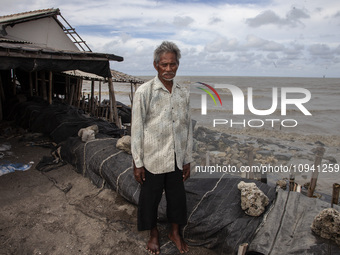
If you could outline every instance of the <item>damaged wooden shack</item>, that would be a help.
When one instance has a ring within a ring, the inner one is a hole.
[[[123,57],[112,54],[92,52],[90,48],[61,14],[59,9],[45,9],[0,17],[0,121],[7,113],[6,107],[9,101],[23,95],[27,97],[39,97],[51,104],[56,100],[80,108],[92,116],[104,118],[121,128],[121,123],[117,109],[113,82],[131,83],[131,94],[136,88],[136,84],[144,82],[139,79],[110,69],[110,61],[123,61]],[[95,83],[99,83],[99,91],[103,83],[107,84],[109,89],[109,99],[107,104],[102,105],[100,97],[96,99],[94,93]],[[90,96],[82,93],[83,80],[91,80],[91,91]]]

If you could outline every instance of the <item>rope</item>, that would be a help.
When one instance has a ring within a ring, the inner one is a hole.
[[[204,199],[208,194],[213,192],[217,187],[220,182],[224,176],[226,174],[223,174],[216,183],[212,190],[207,191],[202,197],[200,201],[198,203],[194,208],[189,217],[188,216],[188,220],[187,223],[183,229],[182,234],[183,232],[183,238],[184,236],[185,230],[188,225],[188,224],[190,220],[190,219]]]
[[[131,166],[125,170],[120,174],[119,175],[117,178],[116,185],[116,192],[119,193],[118,190],[119,192],[119,185],[118,187],[119,183],[119,180],[120,176],[127,172],[128,170],[132,169],[132,166]]]
[[[121,150],[119,151],[118,152],[114,154],[109,156],[109,157],[102,161],[101,165],[100,163],[99,172],[100,175],[103,179],[102,172],[102,167],[105,162],[111,158],[121,153],[122,152],[124,151]]]

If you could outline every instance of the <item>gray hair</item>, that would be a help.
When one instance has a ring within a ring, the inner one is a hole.
[[[160,58],[162,54],[170,52],[175,54],[176,56],[176,60],[177,64],[179,64],[179,60],[181,57],[181,52],[180,50],[175,43],[167,41],[163,41],[162,44],[157,47],[154,52],[154,62],[158,65]]]

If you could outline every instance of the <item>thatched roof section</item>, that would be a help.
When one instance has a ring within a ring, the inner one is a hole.
[[[112,77],[112,81],[114,82],[125,83],[130,83],[141,84],[145,82],[145,81],[139,78],[114,70],[111,70]],[[64,71],[63,73],[70,76],[82,78],[84,80],[91,80],[107,82],[107,78],[90,73],[78,70],[72,70],[70,71]]]
[[[111,69],[112,78],[114,82],[127,82],[132,83],[141,84],[145,82],[144,80],[127,74],[118,71],[112,70]]]

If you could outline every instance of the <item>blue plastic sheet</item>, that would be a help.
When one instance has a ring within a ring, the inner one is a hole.
[[[28,163],[30,164],[16,163],[4,163],[0,164],[0,176],[2,176],[2,175],[16,171],[25,171],[31,168],[32,164],[32,162]]]

